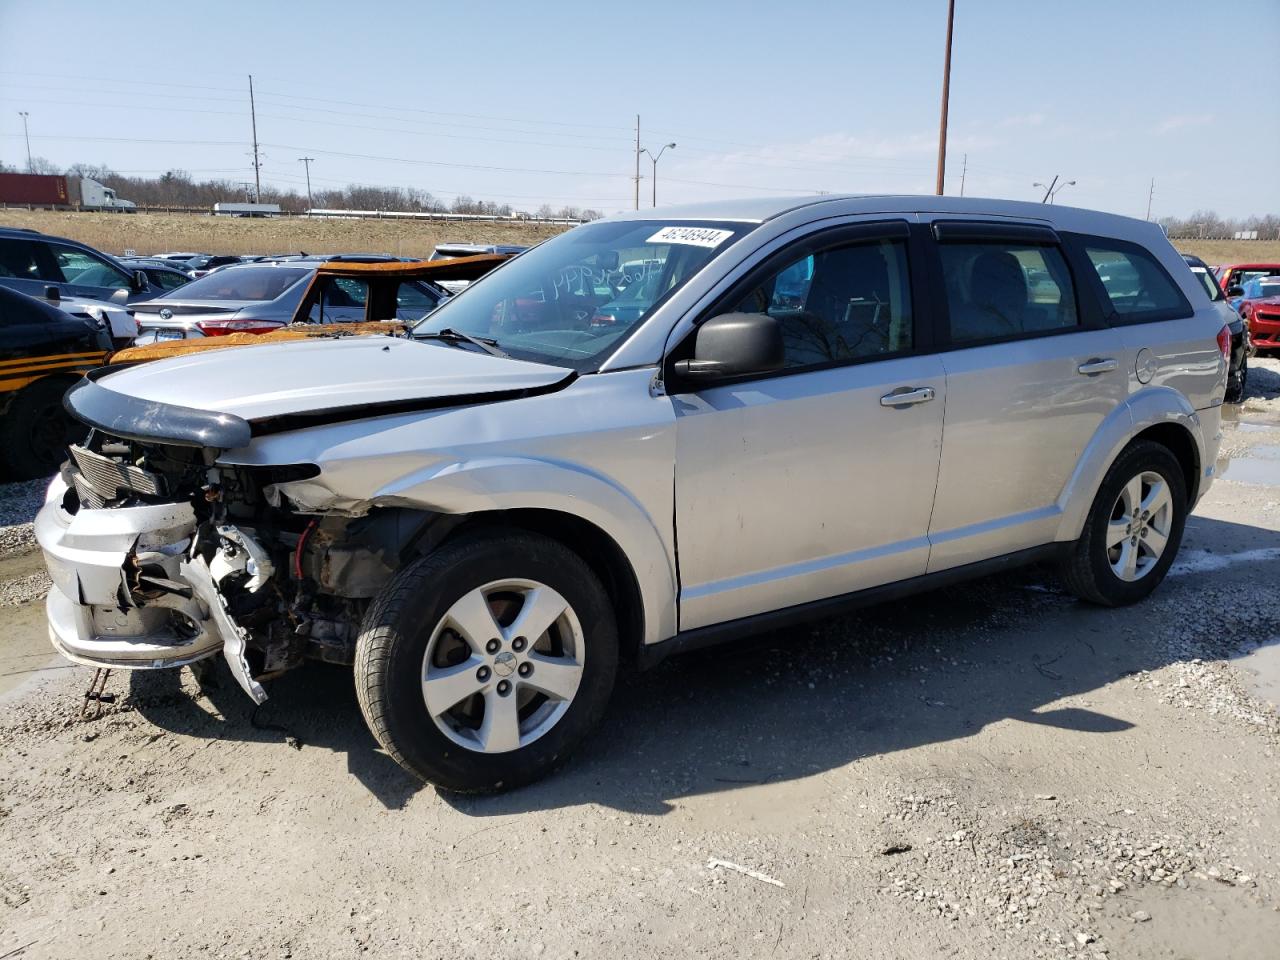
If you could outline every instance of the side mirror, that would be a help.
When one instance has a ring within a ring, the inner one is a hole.
[[[133,272],[130,284],[130,289],[134,292],[142,292],[148,289],[149,286],[145,272],[139,270]]]
[[[55,285],[50,284],[45,286],[44,291],[44,295],[45,299],[55,302],[59,302],[61,298],[60,288]]]
[[[1231,298],[1242,297],[1244,292],[1242,286],[1236,285],[1230,285],[1227,290],[1227,296]]]
[[[776,319],[765,313],[730,313],[713,317],[704,322],[695,332],[694,358],[674,363],[674,371],[680,377],[694,383],[706,383],[739,376],[768,372],[782,368],[785,360],[785,350],[780,327]]]

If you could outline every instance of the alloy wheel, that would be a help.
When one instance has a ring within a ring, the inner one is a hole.
[[[435,627],[425,653],[421,677],[423,697],[434,724],[453,742],[476,753],[505,753],[528,745],[552,729],[568,710],[581,682],[586,652],[582,628],[572,607],[558,592],[543,583],[521,579],[506,579],[485,584],[456,600]]]
[[[1107,558],[1112,570],[1118,578],[1129,583],[1140,580],[1154,569],[1164,552],[1172,529],[1174,514],[1174,502],[1168,484],[1160,474],[1152,471],[1144,471],[1131,479],[1122,489],[1112,509],[1106,535]]]

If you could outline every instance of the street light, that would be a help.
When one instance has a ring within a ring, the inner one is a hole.
[[[1053,204],[1056,196],[1061,190],[1068,186],[1076,185],[1077,181],[1074,180],[1058,183],[1058,176],[1055,176],[1052,181],[1048,184],[1037,182],[1032,185],[1036,188],[1042,188],[1046,191],[1041,203],[1046,203]]]
[[[23,121],[28,163],[28,173],[34,172],[31,154],[28,127],[28,119],[29,113],[26,111],[18,111],[19,115],[22,117]]]
[[[641,152],[649,156],[652,162],[653,170],[652,195],[652,206],[656,209],[656,169],[658,161],[666,150],[676,148],[677,144],[673,142],[664,145],[658,152],[656,156],[646,148],[642,148]]]

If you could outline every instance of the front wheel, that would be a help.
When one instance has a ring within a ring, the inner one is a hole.
[[[1062,563],[1061,574],[1068,589],[1082,599],[1110,607],[1134,603],[1148,596],[1164,578],[1180,546],[1188,510],[1186,487],[1181,466],[1168,448],[1150,441],[1139,441],[1124,450],[1107,473],[1096,496],[1082,532]]]
[[[613,611],[602,585],[582,559],[558,542],[532,533],[490,531],[459,538],[401,570],[369,607],[357,641],[355,679],[360,707],[375,738],[403,768],[450,791],[481,792],[509,788],[533,781],[554,768],[600,719],[612,689],[618,662],[617,631]]]

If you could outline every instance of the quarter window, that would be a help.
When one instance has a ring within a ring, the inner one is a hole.
[[[951,341],[958,343],[972,343],[1076,328],[1079,323],[1071,277],[1061,253],[1055,247],[1005,242],[943,243],[939,248],[948,305]]]
[[[1164,270],[1149,254],[1131,247],[1111,247],[1086,243],[1086,253],[1099,278],[1112,308],[1119,319],[1131,322],[1172,318],[1190,313],[1189,305],[1182,293]]]
[[[912,349],[912,321],[906,248],[904,241],[888,240],[835,247],[797,258],[771,274],[725,312],[767,313],[778,320],[785,346],[785,367],[800,367],[900,353]]]

